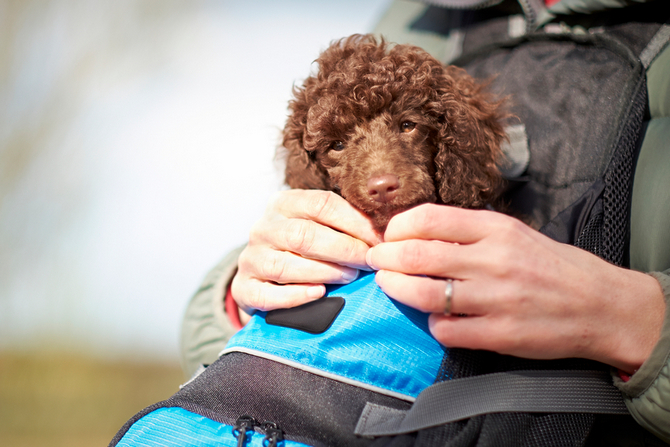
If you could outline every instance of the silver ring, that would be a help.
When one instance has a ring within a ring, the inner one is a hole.
[[[451,279],[447,279],[447,284],[445,290],[445,299],[444,314],[446,315],[450,315],[451,313],[452,306],[453,290],[454,292],[453,284],[453,280]]]

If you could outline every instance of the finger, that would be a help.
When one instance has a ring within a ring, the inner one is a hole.
[[[251,245],[262,244],[268,244],[278,250],[293,252],[306,258],[344,265],[358,269],[367,269],[368,267],[365,257],[369,247],[365,242],[312,221],[303,219],[292,218],[272,223],[272,229],[262,221],[259,225],[253,227],[250,233],[250,241]]]
[[[395,241],[411,239],[434,239],[465,244],[474,243],[495,232],[504,231],[506,228],[516,230],[518,226],[526,226],[519,221],[511,217],[493,211],[464,209],[450,206],[431,204],[424,204],[394,216],[391,220],[384,235],[384,241]]]
[[[491,323],[490,319],[484,316],[473,316],[461,317],[454,315],[446,315],[438,313],[432,313],[429,318],[429,329],[434,338],[446,347],[463,348],[478,350],[488,350],[500,352],[502,346],[495,334],[495,325]]]
[[[370,221],[367,216],[355,208],[342,197],[329,191],[311,190],[289,190],[279,193],[269,207],[273,210],[286,217],[304,219],[314,221],[359,239],[372,246],[381,241],[380,236],[374,230]]]
[[[437,313],[444,314],[446,305],[447,279],[422,276],[417,276],[382,270],[376,273],[376,282],[388,296],[409,306],[428,313]],[[451,296],[451,314],[459,314],[478,315],[483,309],[482,302],[470,294],[470,281],[453,280]]]
[[[325,286],[321,284],[293,284],[281,285],[254,279],[238,280],[237,275],[233,280],[231,291],[236,302],[243,311],[250,314],[255,310],[268,311],[281,308],[291,308],[318,299],[325,295]]]
[[[570,357],[574,356],[573,352],[564,348],[570,344],[565,340],[557,345],[553,332],[544,326],[538,325],[523,325],[513,319],[496,318],[486,315],[460,318],[453,316],[447,316],[435,313],[429,316],[429,328],[433,336],[441,343],[446,346],[464,348],[476,350],[486,350],[520,357],[538,359],[552,359]]]
[[[474,268],[481,269],[481,262],[488,263],[489,261],[478,254],[480,248],[473,246],[461,245],[435,240],[428,241],[415,239],[403,241],[382,243],[369,249],[366,255],[366,263],[375,270],[389,270],[411,274],[457,278],[467,278],[471,276],[470,271]]]
[[[274,250],[261,246],[248,246],[240,255],[238,262],[238,268],[243,274],[266,282],[268,281],[280,284],[301,283],[342,284],[351,282],[358,276],[359,270],[333,263],[305,258],[290,252]]]

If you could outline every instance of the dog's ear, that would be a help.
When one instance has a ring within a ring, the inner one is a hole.
[[[437,187],[441,200],[446,204],[451,204],[469,208],[481,208],[495,201],[501,182],[501,175],[497,165],[502,154],[501,143],[506,136],[501,122],[506,116],[504,109],[504,99],[498,100],[486,90],[486,85],[477,82],[462,69],[454,67],[446,67],[444,74],[444,87],[440,89],[440,100],[442,111],[436,144],[438,152],[435,158]]]
[[[308,107],[304,88],[294,88],[295,99],[289,103],[289,108],[292,112],[288,119],[283,132],[282,148],[279,153],[284,152],[285,164],[285,184],[294,189],[314,189],[331,190],[326,171],[316,162],[315,153],[311,153],[306,150],[303,143],[306,129]]]
[[[323,169],[318,165],[314,159],[304,148],[300,138],[284,138],[284,147],[286,151],[285,183],[292,189],[312,189],[331,190],[327,176]]]

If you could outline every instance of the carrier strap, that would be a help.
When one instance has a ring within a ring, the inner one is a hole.
[[[658,31],[650,41],[647,46],[640,55],[640,60],[645,69],[648,69],[651,64],[659,53],[663,50],[670,39],[670,25],[664,23]]]
[[[357,424],[355,434],[363,436],[385,436],[407,433],[483,414],[506,412],[628,414],[621,393],[612,383],[610,375],[603,371],[521,371],[497,373],[450,380],[434,384],[423,391],[408,412],[370,403],[366,404]]]

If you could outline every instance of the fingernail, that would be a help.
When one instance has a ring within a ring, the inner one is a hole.
[[[354,269],[350,270],[346,270],[341,274],[342,279],[349,282],[355,280],[358,276],[359,275],[359,271]]]
[[[369,249],[367,253],[366,254],[366,263],[374,270],[378,270],[378,268],[372,264],[372,259],[371,261],[372,255],[372,253],[371,255],[373,249]]]
[[[307,294],[308,298],[313,299],[317,299],[322,297],[325,293],[325,286],[321,285],[316,285],[318,286],[312,286],[308,287],[307,292]]]

